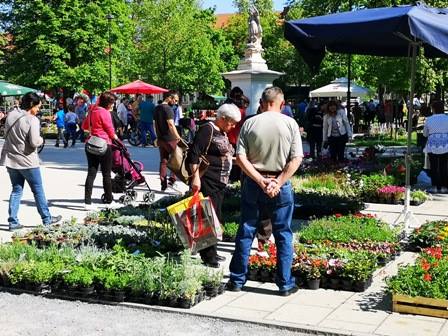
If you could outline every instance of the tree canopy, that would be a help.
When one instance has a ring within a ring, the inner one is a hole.
[[[281,87],[307,85],[313,88],[326,84],[337,77],[346,76],[347,68],[347,55],[328,54],[317,74],[311,74],[307,66],[291,44],[283,38],[283,21],[344,11],[406,3],[404,0],[296,0],[286,1],[288,6],[282,13],[274,12],[273,0],[232,0],[238,11],[223,28],[215,26],[216,18],[213,9],[203,9],[200,0],[23,0],[3,0],[0,5],[0,70],[0,76],[19,84],[50,90],[61,88],[73,91],[83,88],[93,91],[106,90],[109,85],[109,55],[111,56],[113,87],[139,78],[156,85],[178,90],[182,93],[200,92],[210,94],[222,94],[226,88],[221,73],[235,69],[244,52],[247,42],[247,24],[249,3],[254,2],[260,12],[263,29],[264,56],[270,69],[286,73],[275,83]],[[390,58],[352,55],[352,76],[358,83],[375,89],[403,94],[408,91],[409,67],[408,58]],[[429,92],[444,86],[448,79],[448,61],[441,59],[431,60],[420,56],[417,74],[417,92]],[[426,2],[431,6],[448,7],[448,1],[435,0]]]

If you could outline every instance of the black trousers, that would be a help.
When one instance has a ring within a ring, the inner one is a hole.
[[[259,217],[260,219],[257,227],[257,231],[256,236],[259,243],[266,244],[271,236],[273,231],[272,224],[270,217],[268,212],[264,211],[266,209],[260,209],[260,213]]]
[[[205,197],[209,196],[213,203],[218,219],[222,222],[222,214],[221,210],[224,197],[224,190],[215,191],[215,190],[210,194],[211,190],[208,188],[206,183],[202,184],[201,182],[201,191]],[[208,263],[213,264],[218,263],[217,256],[218,256],[217,249],[217,244],[211,246],[199,251],[201,258],[204,263]]]
[[[94,180],[95,180],[99,166],[101,164],[101,170],[103,178],[103,185],[105,197],[104,198],[105,203],[110,203],[113,201],[112,190],[111,176],[112,160],[112,152],[110,144],[105,154],[101,156],[94,155],[86,151],[86,155],[88,164],[88,174],[85,183],[85,195],[84,200],[86,204],[91,204],[91,199]]]
[[[328,140],[330,155],[330,156],[333,161],[343,161],[345,158],[345,147],[348,140],[348,136],[346,134],[336,137],[329,137]]]
[[[321,152],[323,139],[323,135],[322,128],[318,128],[312,127],[309,129],[308,140],[310,148],[310,154],[311,158],[315,158],[316,157],[316,153],[317,151],[317,156],[320,156]]]
[[[442,154],[438,154],[428,153],[430,164],[430,173],[432,181],[432,186],[439,188],[444,187],[448,187],[448,153]]]

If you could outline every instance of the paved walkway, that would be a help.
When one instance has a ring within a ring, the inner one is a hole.
[[[389,335],[393,336],[406,335],[448,335],[448,325],[445,319],[391,313],[391,300],[384,290],[384,277],[396,273],[397,265],[412,262],[415,257],[412,253],[403,253],[400,257],[375,273],[373,285],[364,293],[358,293],[329,290],[301,290],[297,293],[285,298],[276,295],[276,288],[273,284],[252,282],[248,282],[245,290],[239,293],[226,292],[217,298],[200,304],[187,311],[178,310],[186,313],[293,328],[297,330],[339,335]],[[86,175],[86,161],[81,144],[74,148],[55,148],[49,140],[41,155],[44,165],[42,170],[46,193],[50,203],[52,214],[62,214],[67,220],[71,217],[82,219],[86,213],[83,208],[83,186]],[[161,192],[157,174],[158,166],[158,150],[151,148],[130,148],[133,158],[142,161],[145,166],[145,176],[159,198],[167,194]],[[447,218],[448,196],[436,195],[433,200],[413,209],[416,219],[421,223],[427,220]],[[7,212],[9,192],[9,181],[5,168],[0,166],[0,184],[5,187],[0,189],[0,240],[9,241],[11,234],[7,230]],[[40,221],[30,190],[26,188],[20,210],[20,219],[25,226],[32,226]],[[368,204],[366,211],[375,214],[392,224],[399,216],[403,206],[389,205]],[[226,264],[222,266],[227,273],[233,247],[232,243],[220,243],[220,253],[227,257]],[[101,176],[97,176],[94,189],[94,198],[98,203],[102,193]],[[176,310],[172,308],[156,307],[162,310]],[[186,190],[186,185],[180,185],[179,190]],[[122,304],[126,306],[140,306],[132,304]]]

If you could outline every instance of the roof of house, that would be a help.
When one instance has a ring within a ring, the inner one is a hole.
[[[229,23],[230,19],[234,16],[239,14],[236,13],[228,13],[224,14],[216,14],[216,20],[215,27],[217,28],[221,28],[226,27]]]

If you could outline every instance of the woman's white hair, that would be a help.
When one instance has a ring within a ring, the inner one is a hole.
[[[227,104],[229,103],[221,105],[218,109],[216,115],[218,119],[221,118],[226,118],[234,120],[235,122],[239,122],[241,119],[241,113],[238,107],[234,104]]]

